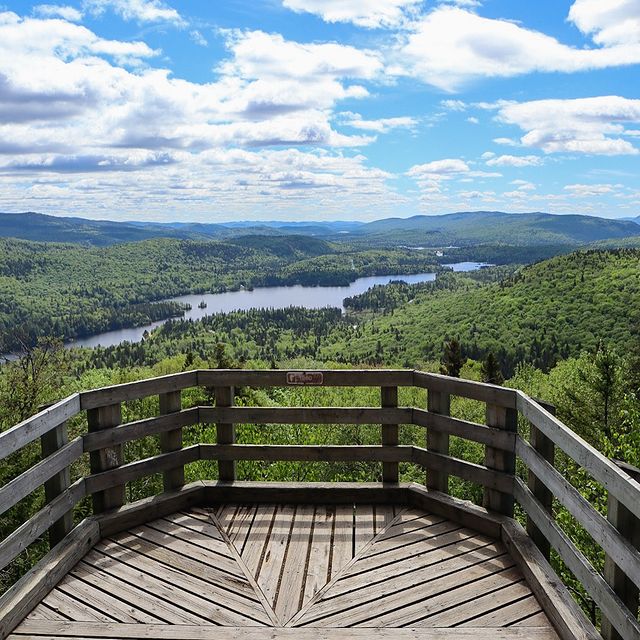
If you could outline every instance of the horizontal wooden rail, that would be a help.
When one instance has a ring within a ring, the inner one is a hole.
[[[201,460],[249,460],[272,461],[311,461],[344,462],[348,461],[381,462],[411,462],[413,458],[413,447],[409,446],[325,445],[226,445],[200,444]]]
[[[414,375],[413,386],[430,389],[434,391],[460,396],[512,409],[516,409],[516,391],[504,387],[437,374],[415,371]]]
[[[587,471],[636,516],[640,518],[640,484],[623,471],[613,462],[602,454],[567,427],[558,419],[522,392],[518,392],[518,409],[522,415],[530,421],[570,457]]]
[[[151,457],[119,466],[110,470],[87,476],[85,480],[87,493],[91,494],[124,484],[124,483],[136,480],[140,478],[194,462],[199,459],[199,445],[196,444],[176,451]]]
[[[507,451],[514,451],[515,445],[515,434],[510,432],[480,424],[443,415],[420,409],[413,409],[413,424],[430,428],[436,431],[456,436]]]
[[[546,485],[556,498],[586,530],[596,542],[636,584],[640,585],[640,555],[630,542],[624,538],[610,522],[603,516],[552,466],[530,445],[518,436],[516,451],[518,455],[542,483]]]
[[[80,395],[76,393],[39,412],[33,416],[10,428],[0,434],[0,461],[64,422],[80,412]]]
[[[377,408],[357,407],[353,408],[315,407],[199,407],[199,422],[213,422],[247,424],[265,423],[270,424],[383,424],[412,423],[412,408]]]
[[[317,382],[306,383],[313,386],[338,387],[347,387],[414,386],[414,371],[402,369],[396,370],[376,369],[343,370],[331,369],[329,370],[312,370]],[[197,375],[198,385],[210,387],[222,386],[283,387],[288,387],[297,385],[289,380],[289,373],[308,373],[304,371],[295,372],[283,370],[231,370],[214,369],[212,370],[198,370]]]
[[[483,466],[446,455],[420,448],[414,447],[413,461],[424,466],[429,470],[436,472],[444,472],[498,491],[512,494],[513,486],[513,476],[493,470]]]
[[[78,437],[60,449],[55,453],[36,464],[0,488],[0,514],[5,512],[48,480],[75,461],[81,456],[83,451],[82,438]]]
[[[535,498],[533,494],[522,480],[516,478],[514,486],[514,496],[534,521],[538,529],[542,532],[570,570],[580,582],[601,609],[603,613],[624,638],[640,638],[640,625],[636,616],[631,614],[622,601],[599,573],[576,547],[566,534]]]
[[[36,540],[60,518],[79,503],[86,494],[85,479],[81,478],[5,538],[0,544],[0,570],[7,566],[12,560]]]
[[[180,373],[157,377],[88,391],[80,393],[80,403],[82,410],[96,408],[147,397],[198,386],[197,371],[188,371]]]
[[[200,421],[198,406],[174,413],[132,422],[95,432],[85,434],[83,437],[84,451],[89,452],[113,446],[137,439],[170,431],[178,428],[196,424]]]

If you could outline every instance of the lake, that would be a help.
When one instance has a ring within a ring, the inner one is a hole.
[[[344,308],[342,303],[345,298],[357,295],[376,285],[384,285],[394,280],[402,280],[410,284],[435,280],[436,273],[420,273],[422,274],[378,276],[359,278],[347,286],[314,287],[297,285],[291,286],[268,287],[212,294],[199,294],[178,296],[167,300],[191,305],[191,310],[186,311],[182,319],[197,320],[216,313],[257,308],[272,308],[276,309],[297,306],[312,309],[328,307]],[[141,340],[145,331],[150,331],[167,321],[162,320],[148,325],[134,328],[114,330],[75,340],[67,344],[68,347],[81,347],[112,346],[125,341],[136,342]],[[471,261],[446,265],[458,272],[477,270],[486,264]],[[198,308],[202,300],[207,304],[206,308]]]

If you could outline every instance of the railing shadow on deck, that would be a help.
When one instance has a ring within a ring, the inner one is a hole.
[[[306,371],[252,370],[196,370],[74,394],[0,434],[0,461],[40,438],[43,459],[0,488],[0,516],[44,484],[46,505],[0,543],[0,570],[47,532],[51,545],[62,554],[74,539],[88,539],[89,547],[100,533],[88,520],[73,528],[72,509],[84,498],[91,495],[94,514],[110,513],[125,506],[125,484],[161,472],[166,495],[185,486],[185,465],[201,460],[218,460],[219,481],[234,487],[237,460],[285,461],[382,462],[382,489],[399,483],[399,463],[410,462],[425,468],[425,490],[447,494],[451,475],[484,486],[483,506],[488,512],[512,519],[516,502],[527,516],[526,531],[547,560],[553,548],[602,612],[602,635],[606,638],[639,638],[638,591],[640,584],[640,554],[637,549],[640,513],[640,483],[570,430],[543,405],[520,391],[456,378],[410,370],[340,370]],[[381,424],[381,445],[268,445],[235,443],[235,424]],[[380,387],[380,407],[234,407],[234,387],[283,387],[291,386]],[[608,494],[608,517],[601,515],[554,466],[556,447],[583,468]],[[554,501],[563,506],[606,554],[604,573],[594,568],[554,518]],[[451,395],[486,403],[485,425],[450,417]],[[122,424],[122,402],[158,396],[159,416]],[[150,436],[159,436],[160,454],[124,465],[123,444]],[[451,434],[484,445],[484,465],[450,456],[449,441]],[[216,425],[217,444],[200,443],[183,447],[183,427],[203,423]],[[199,386],[214,389],[215,405],[183,408],[181,391]],[[398,387],[415,387],[427,390],[427,407],[398,407]],[[426,447],[399,445],[399,424],[425,427]],[[68,442],[66,421],[86,410],[88,432]],[[70,484],[70,466],[88,452],[91,473]],[[0,638],[5,636],[21,612],[14,612],[0,626]],[[518,434],[518,415],[529,423],[529,439]],[[515,475],[518,458],[526,469],[527,482]],[[11,597],[11,590],[0,599],[0,616]]]

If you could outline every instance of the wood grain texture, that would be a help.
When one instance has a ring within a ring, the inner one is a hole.
[[[146,522],[135,522],[141,512],[123,506],[128,529],[110,533],[64,576],[13,634],[12,638],[106,638],[220,637],[231,629],[235,638],[277,638],[281,632],[300,639],[313,630],[315,640],[340,632],[337,638],[364,637],[357,627],[375,629],[376,637],[385,638],[386,629],[412,633],[419,640],[448,627],[446,638],[540,638],[558,640],[518,566],[500,542],[438,514],[419,507],[399,508],[390,504],[362,504],[352,501],[340,504],[229,504],[208,508],[188,506]],[[183,490],[174,493],[174,501],[185,495]]]
[[[572,431],[552,414],[523,393],[518,391],[518,409],[522,415],[530,421],[545,435],[588,472],[633,513],[636,517],[640,518],[640,483]]]
[[[0,542],[0,569],[3,568],[25,549],[53,524],[70,511],[86,494],[83,477],[36,513],[26,522],[20,526]]]
[[[24,623],[16,634],[10,636],[10,640],[46,638],[53,640],[60,638],[102,638],[110,640],[115,638],[137,640],[370,640],[373,632],[369,629],[330,629],[274,628],[270,629],[181,625],[133,625],[129,624],[107,625],[99,623],[79,623],[44,620],[33,620]],[[374,635],[381,640],[558,640],[552,629],[542,627],[466,628],[461,627],[452,629],[376,629]]]
[[[54,453],[33,466],[0,488],[0,514],[5,512],[48,480],[60,473],[81,456],[82,452],[82,438],[76,438],[59,449]]]
[[[555,497],[576,519],[586,530],[594,540],[636,585],[640,585],[640,555],[634,545],[620,533],[612,523],[598,512],[565,477],[553,467],[541,454],[522,438],[518,437],[516,451],[518,455],[545,486],[552,492]]]
[[[566,588],[545,560],[533,542],[515,521],[505,520],[502,526],[502,538],[528,580],[557,631],[563,639],[596,640],[600,635],[570,596]],[[616,627],[621,627],[630,638],[640,633],[638,623],[623,613],[622,603],[600,575],[577,549],[521,480],[517,479],[514,489],[517,501],[522,505],[537,527],[550,543],[570,569],[595,598],[607,615],[615,616]]]
[[[499,608],[510,607],[509,611],[495,627],[504,626],[540,612],[534,596],[503,544],[438,516],[414,508],[403,512],[366,547],[326,590],[294,619],[295,627],[392,627],[407,626],[454,627],[485,617],[487,621],[500,620],[493,613]]]
[[[74,394],[41,411],[35,415],[4,431],[0,435],[0,461],[59,425],[80,412],[80,394]]]
[[[86,519],[77,526],[34,567],[27,572],[22,578],[0,597],[0,638],[4,638],[54,587],[97,541],[99,537],[99,527],[93,519]]]

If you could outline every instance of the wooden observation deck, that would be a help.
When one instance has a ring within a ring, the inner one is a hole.
[[[75,394],[0,435],[0,460],[41,438],[43,459],[0,489],[0,515],[44,484],[47,504],[0,543],[0,567],[5,567],[48,530],[51,546],[49,553],[0,598],[0,639],[102,638],[224,640],[335,640],[377,637],[386,640],[544,640],[640,638],[638,612],[640,484],[564,426],[545,408],[519,391],[422,372],[377,370],[311,372],[200,370]],[[382,483],[281,483],[236,481],[237,460],[356,462],[380,463]],[[291,385],[380,387],[380,407],[233,407],[234,386],[268,387]],[[338,446],[235,444],[236,424],[381,424],[381,444]],[[601,516],[554,467],[554,446],[567,454],[609,492],[609,516]],[[556,499],[581,524],[605,554],[604,572],[594,569],[553,516]],[[584,615],[548,562],[552,547],[598,606],[600,632]],[[469,422],[448,415],[452,394],[486,403],[486,425]],[[159,396],[159,416],[122,424],[122,403]],[[154,496],[126,503],[126,484],[161,472],[164,490]],[[447,495],[451,474],[484,487],[483,507]],[[152,436],[159,438],[159,455],[124,464],[123,444]],[[450,435],[481,443],[485,450],[483,465],[450,456]],[[216,424],[217,443],[183,446],[183,435],[191,425]],[[183,407],[182,391],[194,387],[214,388],[216,406]],[[185,465],[217,460],[217,478],[185,483]],[[427,389],[426,408],[398,407],[398,386]],[[416,425],[426,430],[426,447],[400,444],[399,425]],[[405,462],[425,467],[426,483],[399,483],[399,465]],[[87,431],[69,443],[65,423],[86,410]],[[90,471],[71,483],[70,467],[88,453]],[[92,513],[73,525],[73,508],[91,495]],[[514,505],[526,520],[526,530],[514,518]]]

